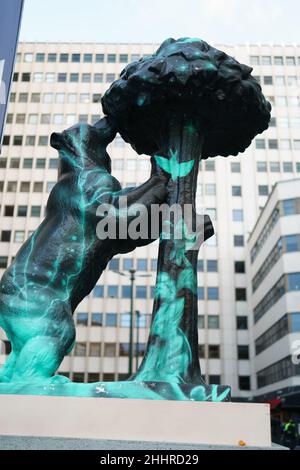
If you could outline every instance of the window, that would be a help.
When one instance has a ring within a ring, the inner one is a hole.
[[[272,65],[272,57],[270,56],[262,56],[262,65]]]
[[[137,286],[136,289],[136,298],[139,299],[146,299],[147,297],[147,287],[145,286]]]
[[[294,150],[300,150],[300,140],[294,140],[293,145],[294,143]]]
[[[241,360],[248,360],[249,358],[249,346],[247,345],[238,345],[237,350],[238,350],[237,355],[238,353],[238,359]]]
[[[67,63],[69,59],[69,54],[65,53],[61,53],[60,55],[60,59],[59,59],[61,63]]]
[[[219,359],[220,357],[220,346],[218,345],[208,345],[208,357],[211,359]]]
[[[122,286],[122,298],[131,298],[131,286]]]
[[[268,171],[267,170],[267,163],[265,162],[257,162],[257,171],[261,173],[264,172]]]
[[[55,53],[49,53],[48,56],[48,62],[52,62],[50,63],[56,62],[57,58],[57,54]]]
[[[16,117],[16,124],[24,124],[25,122],[26,115],[24,114],[17,114]]]
[[[258,189],[259,196],[268,196],[269,192],[268,186],[266,185],[260,185],[259,184]]]
[[[63,83],[67,82],[67,74],[65,73],[59,73],[58,76],[58,82]]]
[[[93,291],[93,296],[96,297],[103,298],[104,294],[104,288],[101,284],[101,286],[95,286],[94,290]]]
[[[262,370],[257,373],[257,380],[258,388],[260,388],[273,383],[278,382],[287,378],[300,375],[300,365],[293,364],[292,358],[293,357],[289,356],[269,366]]]
[[[83,57],[83,62],[88,63],[92,63],[93,57],[94,56],[90,53],[85,53]]]
[[[199,272],[203,272],[204,270],[204,264],[203,260],[198,260],[197,263],[197,271]]]
[[[278,140],[276,139],[269,139],[268,144],[269,142],[269,149],[278,149]]]
[[[45,62],[45,54],[43,53],[37,53],[36,56],[36,62],[43,63],[41,62]]]
[[[63,115],[61,114],[54,114],[53,119],[53,123],[58,125],[63,124]]]
[[[27,103],[28,101],[28,93],[20,93],[19,96],[19,102],[22,103]]]
[[[151,271],[155,271],[156,273],[157,269],[157,259],[151,259]]]
[[[41,215],[41,206],[31,206],[31,217],[40,217]]]
[[[207,271],[210,272],[218,272],[218,261],[216,260],[207,260]]]
[[[116,298],[118,297],[118,293],[119,289],[117,285],[109,285],[107,288],[107,293],[108,297],[112,298]]]
[[[122,63],[128,63],[128,54],[120,54],[119,58],[119,62]]]
[[[112,270],[119,270],[119,259],[117,258],[112,259],[109,263],[109,269]]]
[[[296,65],[296,61],[295,57],[289,57],[291,56],[287,57],[286,58],[286,65],[290,66],[294,66]]]
[[[205,316],[203,315],[198,315],[198,329],[205,329]]]
[[[4,211],[4,216],[11,217],[14,215],[14,206],[5,206]]]
[[[296,332],[300,332],[300,312],[295,312],[297,313],[291,313],[290,316],[290,329],[292,333]]]
[[[119,348],[119,353],[120,357],[128,356],[129,354],[129,343],[120,343],[119,347],[120,349]]]
[[[219,298],[219,291],[218,287],[208,287],[207,290],[207,296],[208,300],[218,300]]]
[[[235,291],[235,300],[238,301],[246,301],[247,299],[247,293],[245,288],[236,288]]]
[[[79,356],[81,357],[86,356],[86,343],[80,342],[79,342],[75,344],[74,353],[75,356]]]
[[[258,56],[250,56],[250,64],[253,65],[260,65],[260,57]]]
[[[236,247],[240,247],[244,246],[244,236],[242,235],[234,235],[234,246]]]
[[[243,220],[243,210],[241,209],[234,209],[233,212],[233,221],[238,222],[242,222]]]
[[[6,123],[8,124],[12,124],[13,122],[13,115],[12,113],[8,113],[6,117]]]
[[[280,172],[280,163],[278,162],[270,162],[270,171],[273,172]]]
[[[45,81],[48,83],[53,83],[55,80],[55,74],[53,73],[46,73],[46,77]]]
[[[50,124],[51,122],[51,115],[49,114],[42,114],[41,117],[41,124]]]
[[[77,73],[71,73],[70,76],[70,82],[73,83],[77,83],[79,80],[79,74]]]
[[[91,81],[91,74],[89,73],[83,73],[82,76],[82,82],[85,83],[90,83]]]
[[[40,103],[41,96],[40,93],[32,93],[31,96],[31,102],[34,103]]]
[[[20,166],[20,159],[18,158],[11,158],[10,161],[10,168],[14,169],[18,169]]]
[[[101,343],[90,343],[89,348],[89,356],[94,357],[100,357],[101,355]]]
[[[240,173],[241,171],[241,167],[239,162],[231,162],[231,172],[236,173]]]
[[[205,357],[205,345],[198,345],[198,354],[200,359],[204,359]]]
[[[98,326],[98,327],[103,325],[103,317],[102,313],[92,313],[91,324],[91,326]]]
[[[96,63],[103,63],[104,61],[104,54],[96,54]]]
[[[23,231],[15,231],[14,238],[14,242],[17,243],[23,243],[25,240],[25,232]]]
[[[282,107],[287,106],[287,97],[283,96],[277,96],[276,99],[276,106]]]
[[[84,313],[78,312],[76,318],[77,316],[77,325],[82,326],[88,326],[88,313]]]
[[[33,192],[39,192],[39,193],[43,192],[43,182],[34,182],[33,188]]]
[[[40,136],[38,140],[38,145],[41,146],[47,146],[48,144],[48,136]]]
[[[283,162],[283,172],[288,173],[292,173],[293,171],[293,163],[291,162]]]
[[[99,380],[99,373],[88,373],[88,383],[92,383],[100,381]]]
[[[264,76],[264,84],[267,85],[273,85],[273,77],[271,76]]]
[[[33,60],[33,54],[31,53],[25,53],[24,56],[24,62],[32,62]]]
[[[282,203],[283,212],[284,216],[293,215],[294,215],[298,212],[297,208],[296,201],[295,199],[289,199],[287,200],[283,200]]]
[[[251,388],[250,377],[248,376],[239,376],[239,386],[240,390],[242,390],[249,391]]]
[[[131,315],[128,313],[122,313],[120,319],[120,325],[121,327],[125,327],[129,328],[130,327],[131,319]]]
[[[52,103],[53,101],[53,93],[44,93],[43,98],[43,102],[46,103]]]
[[[92,102],[95,103],[101,103],[101,96],[103,95],[99,94],[93,94]]]
[[[133,259],[131,258],[124,258],[123,261],[123,268],[124,270],[128,270],[133,269]]]
[[[288,291],[299,291],[300,289],[300,273],[291,273],[287,275],[288,287],[287,285]]]
[[[105,326],[110,327],[116,327],[117,325],[117,315],[114,313],[107,313],[105,317]]]
[[[23,162],[23,168],[26,169],[32,169],[33,165],[33,159],[29,158],[25,158]]]
[[[102,83],[103,81],[103,74],[101,73],[95,73],[94,76],[94,82],[97,83]]]
[[[34,146],[35,144],[35,136],[26,136],[25,145],[28,146]]]
[[[205,171],[215,171],[215,164],[214,160],[209,160],[205,162]]]
[[[237,197],[241,197],[242,195],[242,190],[241,186],[232,186],[232,196]]]
[[[8,257],[4,256],[0,256],[0,269],[6,269],[8,265]]]
[[[5,230],[1,232],[1,242],[10,242],[11,238],[11,231]]]
[[[65,103],[65,94],[63,93],[56,93],[55,98],[55,102],[58,103]]]
[[[236,326],[237,330],[248,330],[248,317],[245,317],[239,316],[237,317],[236,318]]]
[[[106,82],[111,83],[115,80],[115,74],[113,73],[109,73],[107,74],[106,75]]]
[[[276,127],[277,123],[277,122],[275,117],[271,117],[269,126],[272,127]]]
[[[243,261],[235,261],[234,263],[234,267],[235,273],[245,273],[245,262]]]
[[[209,384],[213,384],[217,385],[221,384],[221,376],[219,375],[210,375],[209,374],[208,379]]]
[[[219,329],[219,316],[217,315],[208,315],[208,329]]]
[[[21,182],[20,188],[20,192],[27,192],[27,194],[30,190],[30,182]]]
[[[115,63],[116,61],[116,54],[108,54],[107,59],[108,63]]]
[[[81,383],[84,382],[84,372],[74,372],[73,375],[73,382]]]
[[[137,259],[137,270],[140,271],[147,271],[148,267],[147,259]]]
[[[7,186],[7,192],[11,192],[15,193],[17,190],[17,182],[15,181],[8,181]]]
[[[114,343],[105,343],[104,346],[104,357],[115,357],[116,355],[116,344]]]
[[[275,56],[274,59],[274,64],[277,65],[284,65],[284,61],[282,56]]]
[[[205,194],[208,195],[216,195],[216,185],[214,184],[206,184],[205,187]]]
[[[204,300],[204,287],[199,287],[197,288],[198,300]]]
[[[76,53],[73,53],[71,57],[72,57],[72,62],[78,63],[80,62],[80,58],[81,58],[80,54]]]

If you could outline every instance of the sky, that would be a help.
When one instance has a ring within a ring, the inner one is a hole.
[[[199,37],[209,42],[228,44],[251,42],[272,43],[300,43],[300,0],[295,0],[25,0],[25,4],[20,37],[21,41],[128,42],[160,42],[169,37]]]

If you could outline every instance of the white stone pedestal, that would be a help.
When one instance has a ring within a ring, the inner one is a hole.
[[[41,396],[1,395],[0,400],[0,436],[23,436],[90,439],[123,441],[167,442],[221,446],[239,446],[271,448],[270,415],[269,405],[261,404],[161,401],[125,399],[60,397]]]

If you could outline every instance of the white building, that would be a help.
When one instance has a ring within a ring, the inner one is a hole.
[[[253,338],[252,362],[253,370],[253,384],[257,387],[256,395],[267,395],[274,391],[279,392],[300,388],[300,367],[299,363],[300,345],[300,178],[277,183],[274,188],[270,197],[255,226],[248,243],[249,251],[248,263],[249,295],[251,299],[253,315],[251,319]]]
[[[200,253],[198,281],[199,289],[199,349],[203,373],[211,382],[231,385],[234,397],[251,397],[256,389],[256,383],[251,374],[249,355],[251,304],[247,296],[246,241],[274,184],[278,181],[295,177],[300,171],[300,106],[299,102],[300,68],[300,45],[248,45],[228,46],[216,45],[242,62],[254,66],[254,75],[260,79],[266,95],[273,104],[273,117],[270,129],[256,139],[245,153],[237,157],[211,159],[201,165],[198,183],[198,202],[213,219],[217,236],[205,244]],[[60,131],[78,121],[92,123],[98,120],[101,114],[100,98],[127,62],[154,51],[158,45],[149,44],[24,43],[20,44],[12,87],[0,164],[0,271],[10,262],[22,243],[41,221],[49,192],[56,180],[57,154],[48,146],[50,133]],[[146,341],[151,312],[157,248],[156,243],[149,247],[137,250],[132,255],[119,257],[102,277],[97,288],[79,307],[75,316],[77,324],[77,344],[72,354],[64,360],[60,371],[69,373],[72,380],[112,380],[124,377],[128,372],[129,310],[129,278],[115,274],[112,269],[127,271],[133,261],[140,274],[148,273],[151,277],[137,277],[135,309],[140,312],[139,347],[141,355]],[[149,171],[149,157],[137,156],[130,147],[119,138],[109,148],[113,161],[113,174],[125,185],[139,184],[145,180]]]

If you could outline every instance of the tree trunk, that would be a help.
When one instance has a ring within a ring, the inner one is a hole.
[[[197,261],[199,249],[189,249],[192,243],[184,228],[186,224],[191,231],[191,221],[184,217],[175,222],[175,237],[172,231],[170,239],[161,239],[159,249],[157,278],[151,328],[145,356],[136,374],[132,379],[140,381],[156,381],[199,384],[203,382],[201,375],[198,350],[198,317],[197,294]],[[186,204],[192,206],[192,218],[195,230],[196,217],[195,202],[198,170],[203,144],[203,138],[194,128],[185,115],[172,119],[168,131],[161,136],[159,157],[163,157],[169,161],[154,156],[159,166],[163,167],[171,176],[169,197],[167,202],[169,206],[177,203],[183,209]],[[177,239],[180,231],[183,236],[183,240]],[[204,236],[204,226],[202,226],[200,236]],[[165,160],[166,165],[160,166]],[[169,170],[165,169],[169,163]]]

